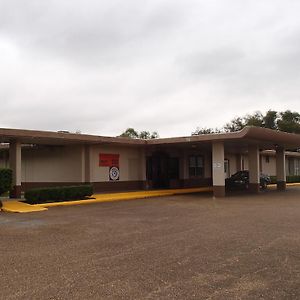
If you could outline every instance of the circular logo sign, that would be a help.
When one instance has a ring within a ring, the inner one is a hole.
[[[120,172],[118,167],[111,167],[109,171],[109,179],[114,181],[119,180]]]

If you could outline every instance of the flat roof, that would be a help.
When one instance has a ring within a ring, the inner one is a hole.
[[[28,144],[48,144],[53,145],[76,144],[111,144],[113,143],[125,145],[144,145],[145,141],[143,140],[119,137],[111,137],[83,134],[62,132],[44,131],[35,130],[19,129],[0,128],[0,143],[8,143],[15,140]]]
[[[206,134],[183,137],[160,138],[147,140],[126,138],[122,137],[112,137],[73,133],[46,131],[19,129],[0,128],[0,142],[7,143],[16,140],[22,143],[29,144],[46,144],[53,145],[76,144],[113,144],[133,146],[143,146],[150,145],[155,146],[182,145],[203,143],[204,144],[211,144],[212,142],[223,141],[225,145],[244,146],[250,144],[258,144],[263,149],[274,149],[278,146],[289,148],[300,148],[300,135],[298,134],[288,133],[264,128],[256,127],[246,127],[240,131],[227,133]]]

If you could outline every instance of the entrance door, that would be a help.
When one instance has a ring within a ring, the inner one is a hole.
[[[169,157],[166,153],[162,152],[157,152],[147,159],[147,178],[148,180],[152,180],[152,187],[157,189],[168,188],[169,186],[169,172],[168,168],[169,162]]]

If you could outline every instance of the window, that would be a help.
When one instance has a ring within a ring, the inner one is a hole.
[[[270,161],[270,159],[268,155],[265,157],[266,164],[267,163],[271,162]]]
[[[289,174],[287,175],[295,175],[295,165],[294,160],[295,162],[294,158],[288,158],[288,170]]]
[[[203,156],[198,155],[194,155],[189,157],[189,176],[192,177],[203,177],[204,175],[204,160]]]

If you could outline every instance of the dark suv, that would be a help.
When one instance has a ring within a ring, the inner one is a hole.
[[[226,188],[231,189],[248,189],[249,187],[249,173],[248,169],[243,171],[239,171],[231,176],[230,178],[227,178],[225,182]],[[270,184],[271,180],[269,176],[261,173],[260,176],[260,188],[262,189],[266,189],[268,184]]]

